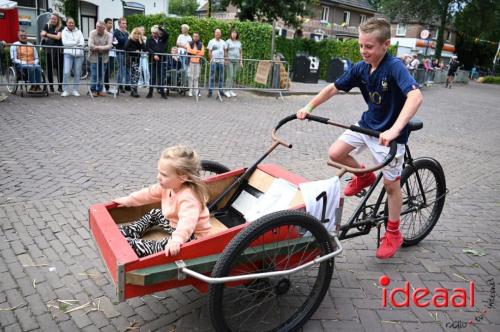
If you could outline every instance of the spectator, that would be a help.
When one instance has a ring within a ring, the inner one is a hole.
[[[62,45],[62,22],[59,16],[55,13],[50,16],[50,20],[43,28],[40,34],[42,38],[42,45],[48,46],[45,48],[46,56],[46,66],[48,82],[50,83],[50,92],[54,92],[53,84],[53,69],[56,68],[59,85],[58,86],[58,92],[63,92],[61,83],[63,82],[63,58],[62,49],[58,47]]]
[[[114,36],[113,43],[115,46],[116,50],[120,50],[116,54],[118,62],[118,67],[117,83],[119,87],[120,92],[130,91],[130,77],[129,72],[126,67],[126,55],[124,51],[124,47],[126,42],[128,41],[129,35],[127,31],[127,20],[123,17],[119,19],[119,29],[117,30],[115,29],[113,34]],[[124,84],[127,86],[124,88]]]
[[[445,87],[451,89],[452,83],[453,85],[455,75],[458,69],[460,64],[458,60],[457,61],[457,56],[452,56],[450,61],[449,64],[448,75]]]
[[[31,85],[29,91],[30,92],[35,92],[42,91],[39,85],[42,81],[41,74],[41,67],[39,64],[38,52],[32,43],[28,42],[27,38],[27,34],[25,30],[20,30],[18,34],[20,40],[16,42],[10,47],[10,55],[15,67],[27,77],[26,81],[29,81]]]
[[[136,98],[140,97],[137,91],[137,86],[140,76],[139,64],[141,56],[141,52],[145,50],[145,46],[143,42],[142,36],[139,28],[134,28],[131,33],[124,47],[128,58],[127,67],[130,68],[131,95],[131,96]]]
[[[432,66],[434,69],[435,70],[441,70],[438,59],[436,58],[432,60]]]
[[[189,72],[188,76],[189,80],[189,84],[190,89],[187,96],[199,96],[200,94],[198,87],[199,85],[199,78],[201,70],[201,66],[200,62],[205,53],[205,49],[202,42],[199,39],[199,32],[194,32],[192,41],[188,43],[188,53],[191,55],[189,67]]]
[[[216,29],[214,33],[214,38],[208,43],[209,57],[211,62],[210,67],[210,76],[208,97],[211,97],[215,79],[216,71],[218,74],[218,91],[219,95],[223,87],[224,75],[224,60],[227,55],[227,46],[225,42],[221,39],[221,29]]]
[[[479,75],[476,65],[473,65],[473,66],[470,73],[470,79],[475,80],[479,77]]]
[[[113,45],[110,41],[109,34],[105,29],[105,25],[103,21],[98,21],[96,24],[96,29],[90,32],[88,41],[89,51],[88,62],[89,60],[91,71],[91,92],[94,97],[100,96],[105,97],[106,95],[103,91],[103,86],[104,74],[106,70],[106,66],[109,60],[109,51]]]
[[[426,84],[430,84],[433,83],[434,69],[432,65],[431,61],[429,58],[425,58],[427,59],[424,59],[423,64],[425,71],[425,82]]]
[[[235,97],[236,93],[232,90],[234,86],[234,81],[237,76],[238,69],[243,67],[242,56],[242,46],[239,40],[239,34],[236,30],[232,30],[230,34],[230,38],[226,41],[227,47],[227,54],[228,58],[227,69],[227,89],[224,93],[227,98]]]
[[[150,79],[149,62],[149,58],[148,53],[145,52],[141,54],[139,70],[140,74],[140,78],[138,84],[139,86],[148,87],[149,85]],[[139,29],[143,43],[141,44],[146,45],[147,39],[144,26],[140,26]]]
[[[165,53],[167,42],[168,34],[164,33],[160,33],[160,28],[155,24],[151,29],[151,38],[147,39],[146,45],[146,49],[149,54],[149,58],[151,63],[151,79],[150,83],[149,92],[146,98],[151,98],[153,94],[154,86],[156,86],[157,90],[160,94],[162,98],[166,99],[167,97],[164,88],[163,74],[165,70],[164,65],[165,57],[166,56],[158,53]]]
[[[408,69],[413,76],[415,76],[416,71],[419,66],[420,62],[416,54],[414,54],[411,61],[407,66]]]
[[[68,90],[68,83],[70,74],[73,69],[74,75],[72,96],[80,96],[78,91],[81,73],[81,69],[84,58],[84,53],[83,48],[85,45],[83,34],[75,25],[74,19],[69,16],[66,20],[67,25],[62,32],[62,45],[70,47],[64,49],[64,67],[63,92],[60,96],[65,97],[69,95]]]
[[[0,75],[3,76],[4,74],[5,66],[6,62],[4,60],[4,48],[6,44],[5,41],[0,40]],[[3,92],[1,92],[0,95],[0,102],[2,102],[7,99],[7,95]]]
[[[181,72],[182,74],[182,65],[180,57],[178,55],[178,49],[175,45],[171,50],[171,54],[167,58],[167,83],[168,87],[179,86],[182,84],[178,82],[182,76],[178,74]],[[167,96],[169,93],[169,88],[167,88]]]
[[[178,36],[176,44],[178,52],[180,56],[181,61],[182,65],[182,69],[184,72],[183,76],[182,74],[183,80],[182,85],[185,86],[187,82],[184,81],[184,77],[188,76],[186,75],[188,70],[188,60],[189,60],[187,56],[187,47],[188,43],[192,41],[192,37],[189,34],[189,26],[186,24],[182,24],[181,27],[181,34]]]
[[[109,84],[111,75],[114,73],[115,63],[116,57],[116,53],[114,49],[114,45],[118,43],[117,41],[115,42],[113,27],[113,20],[110,18],[105,18],[104,22],[105,22],[106,31],[108,32],[109,36],[109,38],[113,46],[113,48],[110,50],[108,55],[109,57],[107,68],[104,78],[105,88],[108,93],[110,93],[110,86]]]

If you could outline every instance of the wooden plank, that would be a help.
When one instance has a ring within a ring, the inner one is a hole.
[[[305,249],[310,244],[312,237],[301,237],[295,239],[271,243],[246,249],[241,259],[241,263],[252,262],[263,258],[262,253],[265,252],[267,256],[278,256],[286,254],[293,254]],[[126,283],[135,285],[146,286],[171,280],[177,279],[178,273],[178,269],[176,263],[172,263],[131,271],[126,273]],[[199,273],[210,273],[221,254],[215,254],[185,261],[188,268]]]

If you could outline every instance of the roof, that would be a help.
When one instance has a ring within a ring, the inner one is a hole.
[[[373,12],[376,12],[376,9],[367,1],[369,0],[328,0],[326,1],[320,1],[323,3],[328,3],[334,5],[341,5],[348,6],[365,10]]]

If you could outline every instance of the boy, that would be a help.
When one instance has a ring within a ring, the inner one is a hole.
[[[382,132],[379,139],[347,130],[329,149],[329,157],[333,160],[357,168],[361,167],[358,163],[349,153],[356,148],[367,147],[378,162],[383,161],[389,150],[388,145],[393,139],[399,143],[395,160],[383,169],[384,184],[388,197],[389,212],[386,233],[381,240],[381,244],[376,253],[377,258],[384,259],[392,257],[402,244],[403,238],[399,230],[399,221],[402,204],[402,195],[400,185],[400,176],[402,169],[405,147],[408,137],[408,123],[417,111],[423,100],[421,93],[416,82],[399,59],[387,54],[387,49],[390,44],[390,24],[383,18],[371,18],[359,26],[359,46],[363,61],[356,63],[350,71],[325,88],[304,107],[297,112],[297,118],[302,119],[315,108],[334,96],[339,90],[348,91],[354,87],[359,87],[369,109],[363,113],[358,125],[365,128],[376,130]],[[360,192],[363,188],[371,185],[375,180],[375,175],[371,172],[357,175],[349,182],[344,191],[344,196],[351,196]]]

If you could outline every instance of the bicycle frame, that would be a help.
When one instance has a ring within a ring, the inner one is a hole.
[[[377,187],[383,176],[382,172],[380,172],[375,181],[363,197],[363,199],[357,207],[355,211],[351,216],[346,224],[340,226],[339,233],[339,239],[341,240],[355,237],[367,234],[370,232],[372,227],[378,227],[378,232],[380,232],[380,225],[387,221],[387,215],[383,212],[379,214],[379,210],[382,205],[385,205],[384,197],[386,196],[386,192],[384,188],[380,192],[375,203],[368,205],[366,204]],[[405,148],[404,163],[402,168],[410,167],[414,167],[413,159],[408,145],[406,143]],[[427,201],[420,176],[418,170],[415,172],[418,185],[424,204],[428,203]],[[414,212],[417,208],[413,207],[401,211],[399,215],[403,215]],[[359,232],[349,233],[350,229],[358,228]],[[408,183],[405,183],[407,191],[410,192]]]

